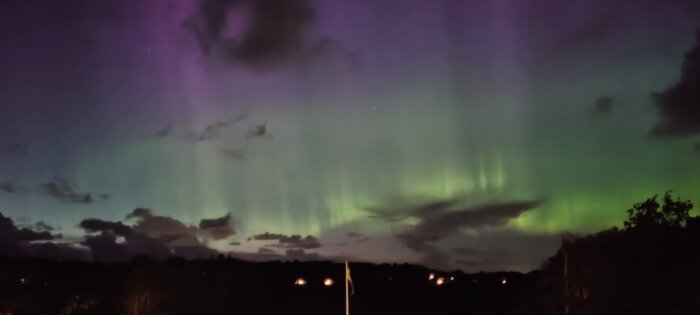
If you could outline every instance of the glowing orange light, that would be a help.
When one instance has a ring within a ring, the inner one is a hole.
[[[334,283],[333,279],[329,278],[325,278],[327,279],[324,279],[324,286],[327,286],[328,287],[333,285]]]
[[[435,274],[434,273],[430,273],[428,278],[430,279],[428,280],[433,280],[435,278]]]
[[[293,283],[297,286],[303,286],[307,284],[306,280],[302,278],[299,278]]]
[[[438,278],[436,281],[436,285],[439,286],[443,285],[445,283],[445,279],[442,277]]]

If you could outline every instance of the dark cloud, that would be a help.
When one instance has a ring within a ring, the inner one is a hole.
[[[42,221],[41,221],[34,223],[34,229],[40,231],[52,231],[55,229],[52,226]]]
[[[265,123],[263,123],[252,127],[248,129],[246,136],[246,140],[250,140],[258,138],[263,139],[270,139],[272,136],[269,132],[267,127]]]
[[[218,138],[220,134],[221,130],[227,126],[226,124],[221,124],[217,122],[213,124],[207,125],[204,129],[196,138],[197,141],[201,141],[212,140]]]
[[[13,220],[0,213],[0,256],[25,256],[47,258],[66,260],[82,260],[86,258],[86,253],[82,250],[61,244],[56,244],[48,241],[56,240],[61,235],[54,235],[47,231],[37,231],[26,228],[20,228],[16,226]]]
[[[165,236],[168,237],[174,237],[182,235],[196,235],[196,229],[187,226],[181,222],[172,218],[164,216],[154,215],[150,209],[142,208],[138,208],[127,214],[126,219],[137,219],[137,223],[133,225],[133,230],[147,235],[151,237],[157,238]]]
[[[700,132],[700,30],[696,34],[696,45],[686,53],[683,61],[680,80],[674,85],[660,93],[653,94],[659,119],[651,131],[651,135],[668,137],[679,136],[686,136],[696,134]]]
[[[219,252],[206,246],[197,239],[198,229],[184,224],[172,218],[154,215],[150,209],[138,208],[127,215],[127,219],[138,218],[137,224],[128,226],[121,222],[114,222],[95,219],[87,219],[80,222],[80,227],[84,229],[89,233],[98,233],[94,235],[87,235],[82,244],[90,249],[93,259],[100,261],[122,261],[131,259],[136,256],[145,255],[160,259],[175,255],[187,258],[202,258]]]
[[[224,239],[236,234],[234,227],[234,220],[230,213],[218,218],[201,220],[198,227],[189,226],[175,219],[164,216],[154,215],[150,209],[141,208],[137,208],[127,215],[125,219],[139,219],[133,227],[133,230],[155,238],[177,238],[185,236],[195,239],[198,237],[217,240]]]
[[[87,235],[82,243],[84,246],[88,247],[94,260],[103,261],[123,261],[131,259],[136,256],[145,255],[160,259],[168,257],[172,254],[171,248],[167,245],[168,241],[152,237],[138,230],[135,229],[138,224],[133,228],[120,222],[114,222],[95,219],[86,219],[81,222],[79,226],[89,233],[100,233],[96,235]],[[152,217],[149,210],[145,209],[136,209],[130,215],[142,218],[148,218]],[[157,223],[148,222],[146,226],[152,228],[163,228]]]
[[[17,193],[18,191],[17,187],[12,183],[10,182],[0,183],[0,192],[2,192],[12,194]]]
[[[370,207],[364,209],[372,214],[368,217],[390,222],[398,222],[411,217],[421,217],[432,212],[447,209],[459,203],[459,199],[456,198],[450,199],[424,202],[420,202],[416,204],[410,204],[406,206]]]
[[[207,234],[213,239],[218,240],[227,238],[236,234],[235,225],[233,218],[230,213],[229,213],[219,218],[211,219],[204,219],[200,221],[199,226],[200,232]]]
[[[363,234],[355,232],[348,232],[347,235],[349,237],[356,238],[360,238],[364,236]]]
[[[227,228],[231,226],[232,224],[232,218],[230,213],[227,214],[219,218],[211,219],[202,219],[199,224],[199,228],[201,229],[222,228]]]
[[[79,225],[84,230],[89,233],[104,232],[108,232],[111,234],[124,237],[133,233],[131,227],[127,226],[120,222],[116,222],[106,221],[98,219],[86,219],[81,221]]]
[[[486,226],[497,226],[505,224],[508,220],[517,217],[521,214],[538,206],[540,201],[519,201],[517,202],[497,203],[487,204],[470,208],[454,209],[447,208],[437,209],[419,217],[420,221],[416,226],[414,232],[425,236],[438,237],[446,236],[454,233],[463,228],[472,229],[477,229]]]
[[[614,105],[614,98],[610,96],[604,96],[597,98],[594,102],[595,111],[601,114],[605,114],[609,113],[612,109]]]
[[[422,263],[435,268],[450,268],[451,255],[446,252],[435,243],[458,234],[463,229],[477,230],[490,226],[502,226],[509,220],[517,217],[521,214],[538,206],[540,202],[536,201],[522,201],[498,203],[490,203],[469,207],[462,206],[459,198],[452,198],[418,203],[413,206],[395,207],[376,207],[368,210],[381,218],[390,221],[396,218],[412,218],[419,221],[405,232],[396,236],[405,246],[417,252],[422,254]]]
[[[248,240],[259,240],[263,241],[274,240],[279,240],[287,237],[286,235],[280,234],[275,234],[267,232],[258,235],[254,235],[251,239]]]
[[[87,235],[82,244],[90,249],[93,259],[99,261],[124,261],[132,259],[137,256],[146,255],[158,259],[164,259],[172,255],[171,249],[160,240],[154,239],[140,233],[131,232],[121,236],[110,230],[105,230],[97,235]],[[124,239],[121,240],[120,236]]]
[[[197,142],[200,141],[206,141],[218,139],[223,131],[227,128],[236,123],[244,119],[246,115],[241,115],[234,116],[230,115],[223,119],[218,119],[205,126],[201,132],[197,133],[192,133],[184,135],[183,139]]]
[[[16,231],[16,235],[19,240],[24,241],[30,241],[28,242],[34,241],[53,240],[55,236],[49,233],[51,232],[45,231],[39,232],[24,228]]]
[[[147,139],[160,139],[168,137],[171,133],[172,128],[173,126],[172,121],[164,126],[160,129],[145,137]]]
[[[23,158],[27,156],[29,147],[27,144],[25,144],[18,142],[14,142],[6,146],[0,151],[4,155],[9,157],[18,158]]]
[[[238,246],[242,244],[242,243],[237,241],[233,241],[229,243],[229,245],[234,246]]]
[[[84,193],[77,191],[77,188],[73,184],[63,181],[51,181],[53,182],[48,182],[41,185],[45,193],[54,198],[64,203],[81,204],[90,204],[94,202],[94,199],[90,193]]]
[[[300,235],[293,235],[289,236],[281,234],[276,234],[265,232],[265,233],[253,236],[254,240],[268,241],[272,240],[276,240],[279,242],[273,246],[288,248],[293,249],[311,249],[323,247],[319,241],[316,237],[310,235],[303,237]]]
[[[186,20],[184,24],[186,28],[192,32],[198,41],[201,52],[206,56],[214,57],[233,63],[241,63],[257,67],[263,67],[277,64],[285,61],[300,53],[304,48],[305,36],[315,18],[314,9],[310,0],[261,0],[255,1],[233,0],[201,0],[195,13]],[[239,34],[230,35],[233,25],[228,25],[230,14],[240,17],[246,17],[245,21],[234,21],[243,24]]]

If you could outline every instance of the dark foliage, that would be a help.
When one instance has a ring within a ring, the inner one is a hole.
[[[675,200],[666,192],[661,206],[655,196],[635,205],[628,211],[629,217],[622,230],[614,228],[582,238],[570,237],[564,240],[559,252],[547,261],[543,269],[541,301],[538,306],[539,314],[593,314],[597,315],[612,314],[697,314],[700,310],[700,286],[700,273],[697,268],[700,262],[700,254],[697,250],[700,239],[700,219],[689,215],[693,205],[689,201]]]

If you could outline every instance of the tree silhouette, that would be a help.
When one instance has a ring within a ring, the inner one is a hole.
[[[679,228],[684,227],[690,217],[689,212],[693,208],[693,204],[689,201],[683,201],[679,198],[673,199],[670,192],[666,192],[663,198],[663,206],[659,210],[660,204],[656,201],[658,194],[641,203],[634,204],[632,208],[626,211],[629,216],[624,225],[626,230],[639,229],[674,228]]]
[[[623,229],[613,228],[582,237],[564,237],[561,247],[555,256],[547,260],[543,267],[542,284],[544,303],[549,309],[540,313],[559,314],[684,314],[697,313],[700,304],[694,297],[700,295],[700,289],[696,285],[700,279],[697,267],[700,262],[700,255],[696,248],[700,240],[700,219],[689,215],[693,205],[690,201],[673,198],[670,192],[666,192],[659,203],[657,195],[635,204],[627,211],[628,216]]]

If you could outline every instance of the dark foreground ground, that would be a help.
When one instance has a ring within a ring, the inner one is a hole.
[[[0,259],[0,314],[140,314],[344,314],[344,268],[342,264],[322,262],[294,263],[251,263],[223,257],[204,260],[190,261],[175,259],[159,263],[146,258],[138,259],[131,263],[100,263],[54,262],[42,260],[14,259]],[[350,264],[356,293],[351,296],[352,314],[514,314],[524,311],[524,298],[537,287],[537,273],[524,274],[516,273],[469,274],[435,272],[435,279],[429,280],[430,270],[414,265],[374,265]],[[301,277],[307,281],[305,286],[294,285],[296,279]],[[326,278],[334,279],[333,286],[323,286]],[[439,287],[435,281],[442,276],[446,282]]]

